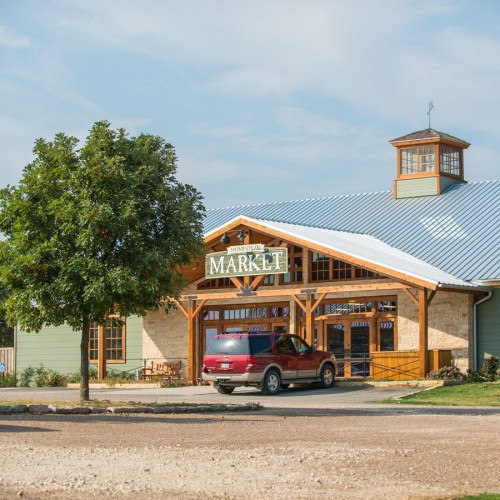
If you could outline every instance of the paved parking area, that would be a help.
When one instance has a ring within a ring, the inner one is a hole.
[[[274,396],[265,396],[259,391],[253,388],[239,388],[231,395],[220,395],[212,386],[197,386],[162,388],[119,388],[91,389],[90,394],[91,399],[121,401],[173,403],[187,402],[192,403],[215,403],[228,402],[242,404],[249,402],[257,402],[268,408],[322,408],[341,407],[376,403],[389,398],[400,397],[422,389],[404,386],[382,387],[374,387],[367,385],[355,385],[347,387],[339,386],[328,390],[309,388],[291,388]],[[78,401],[79,397],[79,389],[57,388],[6,388],[0,390],[0,400]]]

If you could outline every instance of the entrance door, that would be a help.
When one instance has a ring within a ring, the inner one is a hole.
[[[351,348],[351,376],[361,376],[365,377],[370,375],[370,365],[369,360],[370,352],[369,345],[370,323],[365,321],[360,321],[356,322],[351,322],[350,326]]]
[[[344,376],[345,366],[344,367],[345,349],[345,324],[343,323],[326,324],[326,340],[327,350],[333,353],[336,357],[338,368],[338,376]]]

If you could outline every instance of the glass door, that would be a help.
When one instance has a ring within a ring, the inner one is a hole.
[[[350,327],[351,359],[351,376],[361,376],[365,377],[370,375],[370,354],[369,345],[370,323],[365,321],[360,321],[356,322],[351,322]]]
[[[345,342],[346,338],[345,333],[345,323],[336,323],[332,324],[326,324],[326,340],[327,350],[335,355],[338,367],[338,376],[344,376],[345,372],[345,364],[344,360],[345,356]]]
[[[380,351],[395,351],[395,326],[394,321],[386,320],[379,320],[380,342]]]

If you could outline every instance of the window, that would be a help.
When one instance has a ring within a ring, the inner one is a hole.
[[[288,249],[288,272],[282,275],[282,279],[283,283],[298,283],[302,282],[302,273],[303,251],[302,247],[292,245]]]
[[[312,281],[322,281],[330,279],[330,257],[314,252],[313,251],[311,255],[312,277]]]
[[[401,149],[401,160],[400,171],[402,175],[419,173],[422,172],[430,172],[434,171],[434,146],[423,146],[421,147],[417,147]]]
[[[367,270],[337,259],[333,259],[327,256],[315,252],[311,252],[311,281],[326,281],[343,280],[369,278],[379,277],[377,274]]]
[[[460,149],[445,145],[440,145],[440,172],[443,173],[459,176],[461,175],[460,160]]]
[[[90,323],[89,340],[89,359],[91,363],[98,361],[99,353],[99,332],[103,329],[106,347],[106,360],[109,364],[114,362],[118,363],[126,361],[125,352],[125,321],[117,317],[109,317],[106,321],[105,325],[100,325],[96,322]]]
[[[231,282],[230,278],[226,277],[222,278],[216,278],[204,281],[198,285],[198,289],[221,288],[227,288],[234,287],[233,283]]]

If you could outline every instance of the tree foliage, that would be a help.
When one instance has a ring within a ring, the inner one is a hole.
[[[13,330],[12,326],[8,325],[5,319],[5,304],[7,297],[7,290],[5,285],[0,280],[0,348],[7,347],[13,347],[14,343],[14,339]],[[2,250],[5,246],[5,242],[0,241],[0,262],[1,260]]]
[[[51,142],[41,139],[36,141],[34,149],[35,160],[25,168],[23,177],[17,187],[8,187],[0,191],[0,229],[8,239],[0,265],[0,277],[10,290],[6,305],[6,317],[28,331],[38,331],[45,325],[59,325],[66,322],[76,330],[82,330],[82,380],[86,379],[88,400],[88,369],[85,377],[84,358],[89,340],[84,338],[90,320],[103,323],[107,315],[117,310],[124,316],[139,314],[162,306],[164,297],[177,297],[185,285],[180,268],[202,255],[202,222],[204,211],[201,194],[193,187],[179,182],[176,178],[176,157],[173,147],[158,136],[144,134],[130,138],[123,129],[112,130],[108,121],[94,123],[83,146],[78,150],[78,139],[59,133]]]

